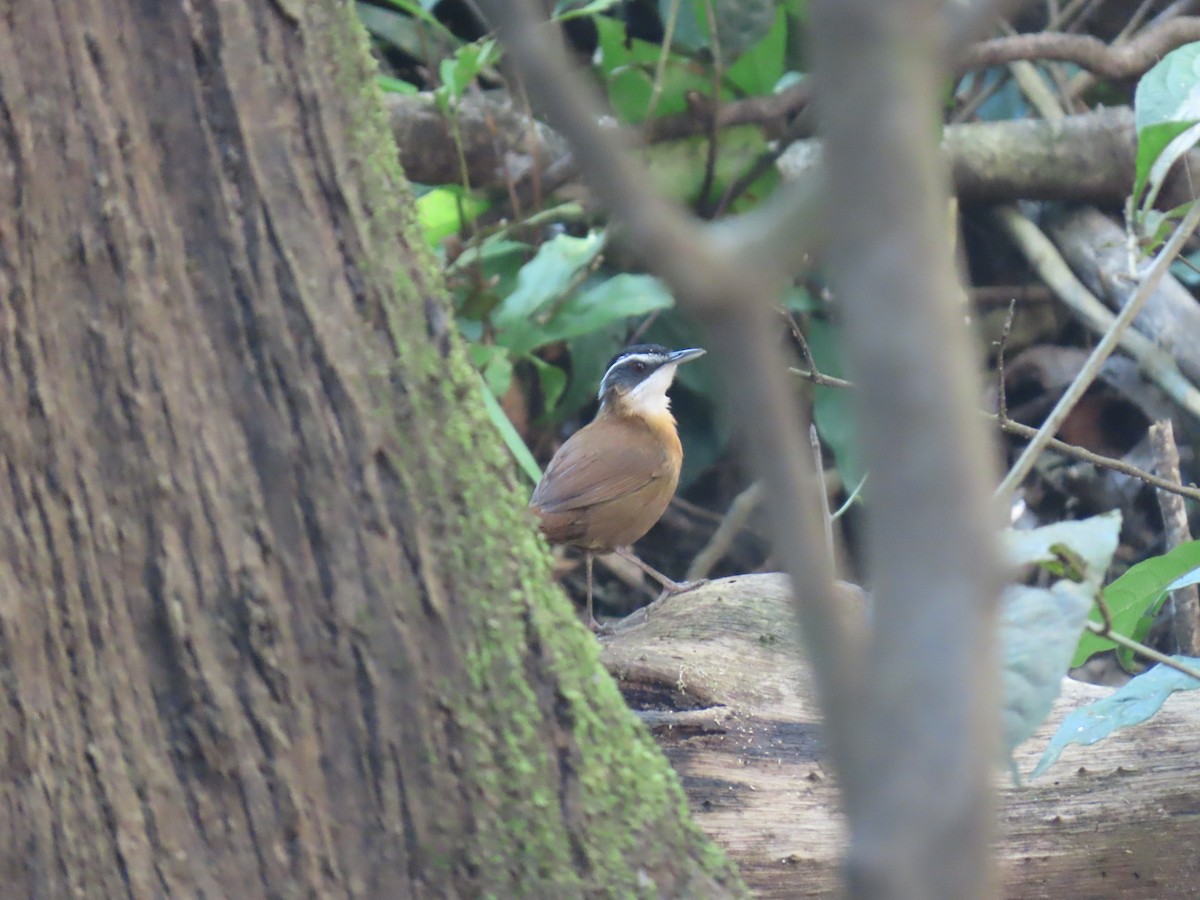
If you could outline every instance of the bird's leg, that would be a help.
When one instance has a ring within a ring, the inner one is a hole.
[[[600,626],[594,617],[593,612],[593,569],[594,553],[591,551],[585,551],[585,565],[587,584],[587,603],[586,607],[587,617],[588,628],[594,632],[600,631]]]
[[[614,550],[617,555],[635,565],[648,575],[660,583],[662,591],[657,599],[656,603],[668,596],[692,590],[706,584],[709,579],[702,579],[693,581],[677,582],[669,578],[642,560],[628,547],[621,547]]]

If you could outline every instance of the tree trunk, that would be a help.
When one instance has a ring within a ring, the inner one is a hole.
[[[57,1],[7,4],[0,20],[0,523],[0,678],[4,713],[0,880],[6,897],[569,896],[648,892],[706,897],[742,892],[736,873],[688,819],[678,782],[598,666],[596,644],[549,582],[547,559],[523,510],[525,497],[477,399],[478,381],[466,362],[386,133],[362,36],[348,5],[333,2]]]

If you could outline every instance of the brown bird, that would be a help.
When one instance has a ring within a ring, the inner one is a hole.
[[[531,498],[530,507],[541,518],[541,530],[551,543],[576,547],[585,551],[588,625],[594,630],[599,627],[593,616],[592,568],[594,555],[616,551],[662,584],[663,596],[695,587],[699,582],[676,583],[636,557],[628,547],[643,536],[661,517],[677,488],[683,454],[667,392],[679,365],[704,355],[704,349],[669,351],[660,345],[644,344],[629,346],[611,361],[599,388],[600,407],[593,421],[570,437],[554,455]]]

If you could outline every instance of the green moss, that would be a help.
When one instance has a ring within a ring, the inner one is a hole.
[[[465,794],[474,798],[474,834],[461,851],[480,874],[479,892],[508,896],[654,896],[654,890],[639,882],[639,870],[696,872],[721,879],[734,894],[743,888],[723,854],[691,823],[679,781],[600,665],[598,647],[560,591],[552,587],[548,554],[525,509],[529,489],[516,479],[511,462],[479,399],[480,382],[458,337],[451,334],[444,357],[431,341],[410,339],[427,332],[426,302],[450,309],[435,263],[416,224],[411,192],[399,168],[363,35],[349,6],[309,5],[308,40],[332,42],[337,82],[345,96],[349,126],[348,161],[363,194],[348,205],[361,211],[367,258],[359,261],[367,295],[382,295],[388,330],[395,336],[396,359],[367,366],[383,404],[377,413],[397,431],[396,465],[413,511],[438,547],[444,583],[454,585],[453,606],[464,669],[461,678],[439,682],[439,695],[463,738]],[[561,811],[559,762],[546,737],[557,723],[549,723],[529,678],[530,665],[546,673],[567,706],[580,761],[577,772],[586,865],[577,867]],[[527,644],[527,627],[539,636],[539,656]],[[390,390],[392,378],[406,388],[398,401]]]

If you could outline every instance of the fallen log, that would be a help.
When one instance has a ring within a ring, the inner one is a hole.
[[[786,578],[778,574],[723,579],[634,614],[603,638],[603,659],[632,707],[644,718],[682,779],[696,820],[732,855],[757,897],[829,896],[838,892],[838,868],[846,837],[835,781],[822,752],[820,719],[803,658]],[[1000,817],[997,842],[1005,896],[1028,898],[1094,897],[1153,898],[1196,897],[1200,886],[1200,691],[1174,695],[1153,719],[1090,747],[1071,746],[1044,775],[1015,787],[1007,773],[997,770]],[[1067,680],[1048,722],[1014,754],[1021,772],[1031,772],[1051,734],[1069,711],[1106,695],[1110,690]],[[847,615],[858,615],[861,601],[847,590]]]

